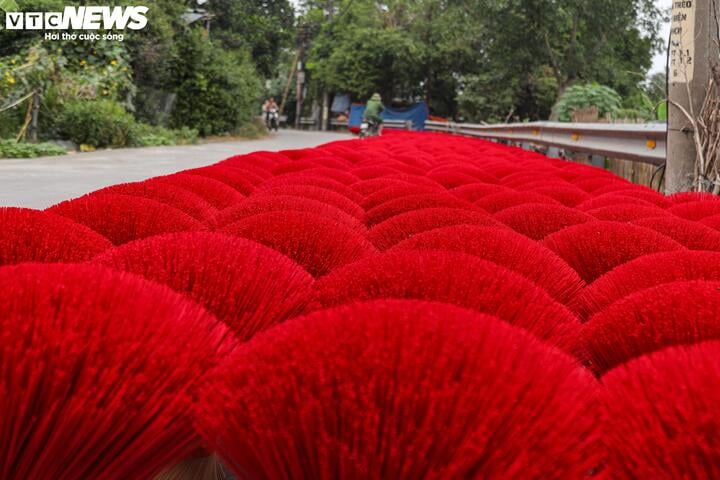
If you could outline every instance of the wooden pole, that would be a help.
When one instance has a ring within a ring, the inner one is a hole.
[[[288,78],[283,94],[282,100],[280,106],[280,115],[284,112],[285,103],[286,103],[289,92],[291,85],[293,79],[297,68],[297,64],[299,59],[300,54],[300,50],[298,48],[289,73]]]
[[[712,66],[718,63],[718,27],[716,14],[720,5],[720,0],[673,0],[671,33],[668,60],[668,93],[669,97],[668,120],[668,142],[666,184],[666,193],[670,194],[697,189],[696,160],[698,155],[696,129],[694,125],[704,103]]]

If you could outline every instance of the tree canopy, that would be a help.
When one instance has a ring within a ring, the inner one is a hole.
[[[347,92],[361,100],[372,91],[380,91],[384,97],[427,98],[433,112],[448,116],[460,114],[473,119],[498,120],[514,117],[534,119],[549,117],[554,101],[572,84],[597,82],[612,88],[625,97],[640,89],[651,63],[652,53],[660,47],[659,24],[663,14],[651,0],[441,0],[307,0],[303,5],[302,20],[314,33],[307,64],[313,79],[329,89]]]

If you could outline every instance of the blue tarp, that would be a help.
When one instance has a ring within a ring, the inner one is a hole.
[[[425,123],[429,114],[427,105],[424,101],[415,104],[405,109],[397,109],[386,107],[381,116],[383,119],[400,120],[411,120],[415,130],[424,130]],[[360,126],[365,108],[365,104],[352,104],[348,124],[350,128]]]
[[[365,108],[365,104],[352,104],[350,110],[348,121],[348,127],[352,129],[353,128],[359,128],[362,122],[362,118]]]

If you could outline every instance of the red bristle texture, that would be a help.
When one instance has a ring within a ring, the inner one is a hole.
[[[156,181],[180,187],[190,191],[200,196],[214,207],[220,210],[242,201],[245,197],[240,192],[229,185],[218,180],[206,176],[187,173],[178,173],[161,177],[156,177]]]
[[[698,222],[688,221],[672,216],[666,216],[662,217],[650,218],[634,221],[633,224],[654,230],[675,240],[686,247],[693,250],[697,250],[720,251],[720,232],[703,224]]]
[[[530,192],[524,192],[511,190],[511,191],[494,194],[485,196],[474,202],[475,205],[491,213],[496,213],[506,209],[520,205],[531,204],[538,204],[561,205],[561,203],[550,197]]]
[[[115,245],[120,245],[130,241],[164,233],[205,230],[205,226],[197,220],[179,210],[162,203],[145,198],[127,195],[107,194],[90,194],[76,199],[63,202],[48,209],[47,211],[69,218],[87,226],[106,237]]]
[[[109,251],[96,258],[95,262],[120,270],[131,272],[165,285],[199,303],[225,323],[243,340],[251,338],[254,334],[286,319],[305,313],[311,301],[313,279],[304,269],[288,258],[274,250],[249,240],[216,233],[205,233],[199,232],[162,235],[130,243]]]
[[[713,229],[717,231],[720,231],[720,215],[714,215],[712,216],[706,217],[699,221],[698,223],[700,223]]]
[[[419,183],[402,180],[396,178],[381,177],[372,179],[360,181],[350,186],[356,192],[363,196],[368,196],[376,192],[389,187],[403,187],[409,185],[416,185]],[[437,188],[437,185],[430,185],[433,186]]]
[[[547,182],[542,182],[531,188],[525,187],[519,189],[526,192],[530,192],[547,196],[556,200],[565,206],[572,207],[590,198],[590,195],[586,192],[577,187],[567,184],[556,184],[548,185]]]
[[[618,205],[630,205],[648,207],[659,206],[645,200],[636,198],[622,192],[610,193],[598,196],[594,196],[587,200],[577,205],[575,208],[582,211],[587,211],[594,210],[606,207],[612,207]],[[659,207],[663,209],[667,207]]]
[[[347,303],[385,298],[429,300],[453,304],[496,316],[533,334],[567,351],[573,351],[580,324],[575,316],[543,290],[521,275],[497,264],[460,252],[425,250],[421,251],[406,250],[372,256],[338,269],[316,281],[317,300],[324,306],[332,306]]]
[[[432,174],[445,173],[455,174],[459,173],[470,176],[476,179],[475,183],[497,183],[498,179],[494,176],[485,172],[483,169],[476,167],[471,167],[464,163],[457,163],[450,161],[433,168],[428,171],[428,175],[432,178]]]
[[[327,188],[309,185],[279,185],[270,187],[259,186],[252,197],[285,195],[306,198],[314,200],[334,206],[356,218],[362,220],[364,216],[364,210],[356,203],[341,194]]]
[[[688,202],[707,201],[714,201],[718,200],[717,195],[711,193],[705,192],[681,192],[669,196],[668,198],[674,205]]]
[[[697,221],[711,216],[720,215],[720,200],[703,200],[705,201],[686,202],[675,205],[667,209],[667,211],[682,218],[689,220]]]
[[[401,170],[387,165],[371,165],[367,166],[354,167],[350,172],[361,180],[366,180],[384,177],[388,175],[391,175],[403,173]]]
[[[274,176],[281,175],[287,173],[294,173],[309,169],[315,167],[316,165],[310,161],[303,158],[305,156],[301,154],[303,156],[292,158],[292,160],[280,163],[274,166],[271,172]],[[308,150],[307,153],[312,155],[312,151]]]
[[[471,211],[483,211],[471,203],[458,199],[447,192],[441,191],[442,192],[433,193],[410,195],[392,199],[385,202],[371,209],[367,210],[365,217],[365,223],[370,227],[381,223],[397,215],[416,210],[431,208],[442,208],[463,209]]]
[[[551,182],[556,183],[560,181],[558,177],[551,174],[546,171],[528,171],[522,170],[505,176],[498,182],[502,185],[512,189],[516,189],[521,188],[526,185],[538,183],[539,176],[540,177],[544,178],[546,182]]]
[[[720,308],[720,196],[694,192],[666,196],[600,168],[461,135],[386,129],[383,135],[359,141],[349,137],[314,148],[237,155],[219,163],[134,183],[111,186],[41,211],[0,207],[0,303],[0,322],[13,323],[3,331],[0,348],[13,354],[0,362],[0,408],[6,407],[4,450],[0,450],[0,478],[161,478],[190,473],[195,458],[220,454],[241,478],[701,478],[717,477],[710,442],[695,451],[673,446],[647,471],[638,453],[646,433],[620,432],[602,450],[597,433],[613,426],[577,383],[559,389],[549,354],[522,360],[539,348],[565,360],[594,387],[602,389],[605,379],[666,351],[691,351],[698,342],[720,341],[715,319]],[[217,369],[218,350],[208,338],[217,326],[242,352]],[[640,404],[638,417],[664,414],[663,408],[628,395],[615,413],[622,423],[628,403]],[[126,348],[132,360],[122,356],[112,329],[151,332]],[[203,444],[187,423],[190,403],[200,404],[198,424],[208,442]],[[682,421],[655,435],[677,443]],[[679,379],[656,390],[670,398],[684,385]],[[30,347],[23,337],[43,328],[51,331]],[[64,414],[73,396],[82,395],[89,409],[73,403],[70,417]],[[172,383],[178,371],[187,372],[187,385]],[[197,326],[184,329],[185,316],[192,315]],[[707,414],[696,425],[715,427]],[[206,359],[186,366],[197,352]],[[681,397],[678,409],[693,409]],[[83,325],[85,338],[71,330]],[[181,352],[170,360],[169,347]]]
[[[242,172],[239,172],[230,167],[226,167],[218,165],[214,165],[185,171],[183,173],[207,177],[221,182],[233,188],[245,196],[250,195],[254,189],[254,184],[246,178]]]
[[[262,184],[260,188],[265,188],[292,185],[305,185],[319,187],[334,191],[346,197],[355,203],[359,204],[363,200],[363,196],[355,191],[350,187],[330,178],[306,174],[301,172],[296,174],[287,174],[269,179]]]
[[[316,166],[306,170],[302,170],[299,174],[310,176],[317,176],[317,177],[330,179],[342,184],[348,186],[360,180],[360,178],[348,172],[344,169],[332,168],[327,168]]]
[[[216,164],[218,166],[234,168],[246,172],[251,172],[252,176],[246,177],[255,184],[260,183],[256,181],[257,178],[264,179],[272,178],[272,175],[268,168],[266,168],[264,161],[260,163],[257,162],[257,157],[253,158],[251,153],[250,155],[242,155],[231,157]]]
[[[28,262],[83,262],[112,247],[109,240],[86,226],[64,217],[47,212],[23,208],[0,208],[0,266]]]
[[[569,181],[574,185],[589,193],[595,194],[595,191],[601,188],[608,187],[608,185],[616,185],[619,187],[627,184],[627,182],[615,176],[607,176],[604,175],[600,176],[590,176],[580,177]]]
[[[271,177],[270,173],[254,166],[245,164],[239,164],[234,166],[230,164],[225,164],[224,162],[220,162],[214,165],[233,172],[233,174],[237,174],[241,175],[243,179],[249,182],[255,187]]]
[[[571,226],[594,221],[593,217],[577,210],[560,205],[530,203],[509,208],[495,214],[495,219],[516,231],[534,240],[541,240],[547,236]]]
[[[386,202],[400,198],[413,195],[418,195],[444,193],[444,189],[439,186],[416,185],[404,184],[403,185],[384,188],[366,196],[359,205],[366,210],[370,210]]]
[[[445,305],[417,302],[380,301],[324,311],[285,324],[261,336],[237,351],[211,379],[198,407],[197,427],[233,470],[242,477],[275,480],[305,478],[329,479],[410,478],[582,478],[601,460],[599,425],[596,416],[596,382],[571,359],[493,318]]]
[[[585,285],[576,272],[553,252],[538,243],[507,229],[470,225],[459,225],[450,227],[437,229],[418,234],[396,245],[392,250],[441,250],[461,252],[482,258],[519,273],[544,289],[554,298],[562,303],[568,303],[578,294]]]
[[[707,479],[720,478],[720,454],[717,437],[720,430],[720,418],[717,407],[720,402],[720,342],[714,341],[695,345],[668,349],[638,359],[607,374],[604,378],[600,398],[602,410],[603,443],[607,452],[606,469],[609,478],[621,480],[642,479]]]
[[[124,273],[112,271],[95,265],[57,265],[27,264],[0,268],[0,392],[0,409],[3,413],[0,425],[1,478],[9,480],[42,479],[148,478],[188,455],[199,446],[189,413],[198,382],[232,347],[229,331],[208,313],[167,288]]]
[[[375,185],[371,182],[398,181],[410,184],[431,186],[438,187],[443,187],[433,180],[423,175],[419,175],[399,173],[400,174],[387,175],[380,178],[360,181],[353,184],[354,189],[357,189],[358,185],[368,185],[366,184]]]
[[[463,185],[474,184],[478,182],[478,178],[474,176],[465,173],[454,171],[435,171],[427,174],[427,177],[434,180],[448,189],[452,189]]]
[[[253,240],[276,250],[292,259],[316,277],[324,275],[336,268],[376,253],[376,248],[361,234],[344,225],[324,217],[304,212],[287,211],[261,214],[246,218],[223,227],[219,231]]]
[[[363,234],[366,234],[366,226],[355,217],[329,204],[307,198],[283,195],[263,195],[255,197],[251,197],[239,204],[219,212],[210,223],[217,229],[251,216],[265,213],[287,211],[293,211],[310,213],[324,217],[345,225]]]
[[[626,223],[631,222],[637,224],[636,220],[657,218],[658,217],[669,217],[673,218],[674,216],[661,208],[656,206],[641,206],[634,204],[620,204],[587,210],[584,212],[600,220],[607,221],[622,222]]]
[[[603,187],[597,189],[592,192],[593,195],[598,196],[608,193],[615,192],[620,192],[624,194],[629,190],[634,190],[647,192],[648,191],[654,191],[648,188],[628,182],[622,183],[613,182]]]
[[[653,230],[625,223],[596,221],[568,227],[546,237],[542,243],[555,252],[577,271],[583,280],[589,283],[616,267],[640,256],[659,252],[683,249],[684,247],[672,239]]]
[[[449,226],[467,224],[504,227],[485,212],[481,212],[461,209],[439,208],[415,210],[395,216],[375,226],[367,232],[367,238],[380,250],[387,250],[402,241],[427,231]]]
[[[678,250],[643,256],[619,266],[599,278],[583,290],[576,298],[571,306],[582,318],[588,318],[593,314],[600,311],[609,305],[634,292],[666,283],[684,280],[706,280],[720,281],[720,253],[715,252]]]
[[[95,194],[116,194],[137,196],[150,199],[166,204],[179,210],[202,222],[207,220],[217,213],[217,209],[201,197],[185,189],[150,179],[142,182],[122,184],[109,187],[93,192]]]
[[[662,208],[670,208],[673,204],[667,197],[653,190],[633,188],[632,189],[615,191],[610,195],[616,194],[621,196],[630,197],[639,200],[651,203]]]
[[[612,304],[593,316],[583,327],[581,337],[582,349],[591,368],[601,374],[636,357],[671,346],[694,343],[720,338],[720,324],[717,320],[717,313],[720,309],[720,282],[695,281],[668,283],[636,292]]]
[[[482,198],[494,194],[512,191],[512,190],[502,186],[491,183],[475,183],[471,184],[465,185],[450,190],[452,194],[461,199],[473,203]]]
[[[257,151],[249,154],[232,157],[221,163],[231,166],[241,166],[244,168],[248,168],[265,171],[271,177],[271,171],[277,164],[288,161],[289,157],[280,152]]]

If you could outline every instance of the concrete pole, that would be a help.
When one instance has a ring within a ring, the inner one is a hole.
[[[673,0],[671,36],[668,59],[668,92],[669,98],[668,115],[668,143],[666,181],[666,193],[670,194],[692,190],[697,187],[695,170],[696,150],[694,139],[694,131],[691,123],[682,109],[694,116],[699,115],[706,95],[706,90],[711,73],[711,66],[718,63],[718,47],[715,43],[718,37],[716,13],[720,7],[720,0]]]
[[[322,103],[322,110],[320,122],[321,130],[324,131],[328,130],[330,113],[329,111],[330,107],[329,93],[326,86],[323,90]],[[326,4],[328,22],[332,25],[333,20],[334,16],[334,0],[327,0],[327,6]]]

